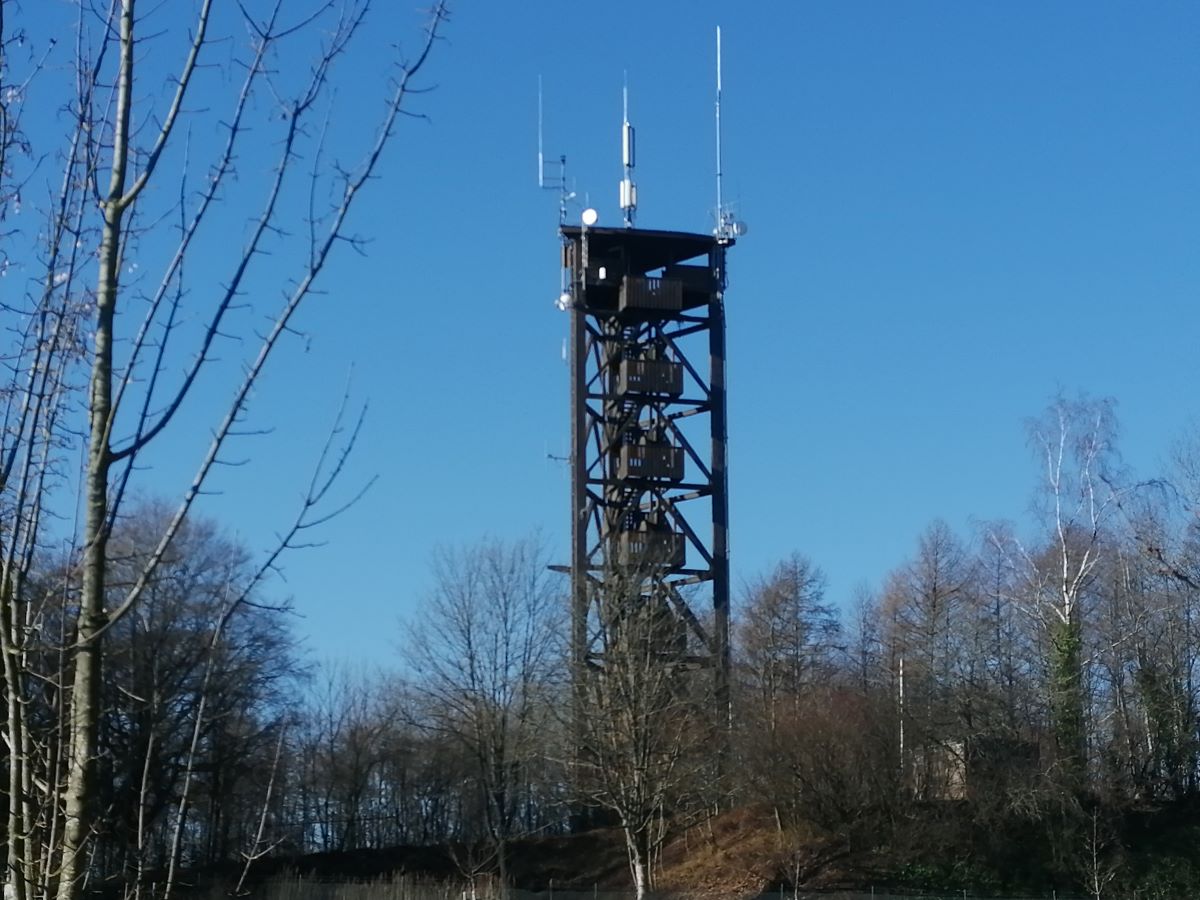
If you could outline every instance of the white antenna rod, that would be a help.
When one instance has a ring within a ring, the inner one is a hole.
[[[538,165],[538,188],[556,190],[559,194],[560,226],[566,223],[568,202],[574,198],[574,194],[569,188],[566,155],[560,155],[557,160],[550,163],[552,167],[557,165],[557,169],[552,169],[551,174],[547,177],[544,149],[544,110],[542,77],[539,73],[538,81],[537,161]]]
[[[716,29],[716,85],[715,108],[716,143],[716,198],[715,227],[713,233],[722,243],[729,243],[748,232],[745,223],[735,218],[731,209],[726,207],[723,194],[722,125],[721,121],[722,71],[721,29],[718,25]]]
[[[722,78],[721,59],[721,28],[717,25],[716,32],[716,89],[715,112],[716,136],[716,224],[718,232],[722,229],[724,215],[723,200],[721,105]]]
[[[545,188],[544,177],[543,130],[543,100],[542,77],[539,73],[538,80],[538,112],[537,135],[538,179],[539,188]]]

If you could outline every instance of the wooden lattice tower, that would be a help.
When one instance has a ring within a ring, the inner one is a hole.
[[[726,389],[725,384],[725,258],[734,236],[586,226],[561,227],[569,288],[563,298],[570,315],[572,556],[570,568],[572,608],[571,659],[576,684],[604,660],[596,641],[602,599],[620,578],[625,602],[651,604],[673,623],[660,654],[664,667],[711,670],[717,721],[729,721],[729,592]]]

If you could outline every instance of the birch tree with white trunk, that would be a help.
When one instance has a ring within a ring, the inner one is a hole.
[[[1090,583],[1105,551],[1106,529],[1119,508],[1120,461],[1116,446],[1117,426],[1113,400],[1082,397],[1073,401],[1059,395],[1041,416],[1028,422],[1030,444],[1042,468],[1036,507],[1044,524],[1045,548],[1036,554],[1018,544],[1026,575],[1026,604],[1042,627],[1046,645],[1047,697],[1054,739],[1057,771],[1068,788],[1081,789],[1086,779],[1087,739],[1083,621]]]

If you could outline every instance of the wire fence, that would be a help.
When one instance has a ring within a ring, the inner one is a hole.
[[[500,892],[490,881],[472,888],[462,883],[421,881],[407,876],[356,882],[327,880],[318,878],[291,877],[272,880],[256,887],[251,893],[252,900],[635,900],[636,894],[631,890],[557,890],[531,891],[510,888]],[[996,897],[961,890],[937,892],[897,892],[893,890],[839,891],[814,892],[785,889],[749,895],[732,895],[713,892],[675,892],[650,894],[650,900],[1079,900],[1080,895],[1049,892],[1039,896],[1023,896]]]
[[[297,877],[270,880],[251,891],[251,896],[257,900],[462,900],[464,892],[459,884],[420,881],[409,877],[387,878],[356,882]]]
[[[713,892],[678,892],[651,894],[652,900],[1078,900],[1074,895],[1060,894],[1047,894],[1043,896],[1008,896],[1000,898],[990,894],[974,894],[960,890],[945,890],[941,892],[890,893],[885,890],[821,890],[798,890],[785,889],[755,894],[730,895]],[[508,890],[503,897],[489,900],[636,900],[636,894],[630,890],[600,890],[594,893],[583,890],[561,890],[534,892],[527,890]]]

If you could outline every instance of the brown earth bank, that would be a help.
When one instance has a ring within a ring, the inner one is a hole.
[[[1082,896],[1092,849],[1084,833],[1075,845],[1053,848],[1039,828],[1012,821],[1003,826],[981,821],[966,804],[933,804],[911,811],[903,820],[863,830],[871,834],[829,833],[812,826],[781,829],[769,809],[741,808],[680,829],[664,846],[655,871],[657,893],[743,897],[805,891],[936,890],[968,893],[974,896]],[[1114,873],[1110,885],[1138,886],[1138,897],[1200,897],[1200,806],[1187,804],[1140,811],[1123,821],[1120,840],[1098,849],[1107,872]],[[602,828],[567,836],[532,837],[512,841],[507,857],[511,886],[527,890],[577,892],[629,891],[631,880],[620,829]],[[250,883],[260,883],[286,874],[325,881],[363,881],[404,875],[423,881],[462,882],[466,849],[432,846],[389,848],[262,859],[254,864]],[[216,880],[234,882],[242,867],[237,867],[216,875]],[[1153,884],[1152,894],[1139,889]]]
[[[681,830],[663,847],[656,873],[659,893],[710,892],[726,895],[756,895],[784,883],[794,856],[789,838],[781,834],[771,814],[758,810],[736,810]],[[521,838],[511,842],[507,851],[510,885],[529,891],[589,892],[630,890],[631,879],[622,832],[616,827],[595,829],[571,835]],[[461,881],[468,854],[464,849],[441,846],[412,847],[408,846],[261,859],[254,864],[249,882],[258,883],[289,874],[316,880],[369,880],[405,874],[421,880]],[[808,883],[839,855],[829,841],[810,836],[806,841],[803,871]],[[231,869],[216,875],[218,880],[235,880],[241,869]],[[833,887],[843,880],[834,878]]]

